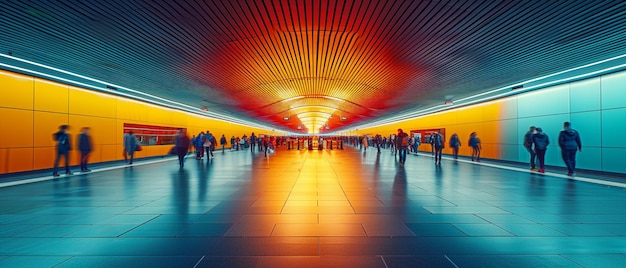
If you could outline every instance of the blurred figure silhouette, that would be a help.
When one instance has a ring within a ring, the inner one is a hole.
[[[124,147],[125,155],[131,156],[130,157],[130,162],[127,163],[131,165],[132,165],[134,157],[134,154],[137,148],[137,142],[136,137],[132,131],[129,131],[127,135],[124,136]]]
[[[81,172],[87,172],[92,171],[87,168],[88,159],[93,149],[92,141],[90,136],[89,134],[90,128],[88,127],[83,127],[81,130],[81,134],[79,135],[78,144],[79,149],[81,154],[80,167],[81,165]]]
[[[54,133],[53,136],[54,140],[57,142],[56,149],[56,156],[54,164],[53,173],[54,178],[59,176],[58,171],[58,167],[61,156],[65,157],[65,163],[66,175],[72,175],[69,166],[69,153],[72,149],[70,137],[66,132],[70,127],[67,125],[61,125],[58,132]]]
[[[175,139],[175,149],[176,153],[178,156],[180,168],[184,168],[184,158],[186,155],[189,149],[190,143],[190,138],[186,135],[186,130],[182,128],[178,130],[178,133]]]

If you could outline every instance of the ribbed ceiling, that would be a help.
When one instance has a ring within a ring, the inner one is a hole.
[[[328,125],[330,130],[338,130],[354,124],[387,117],[408,110],[440,104],[447,99],[459,98],[626,53],[626,1],[290,1],[284,0],[268,1],[151,1],[101,0],[97,1],[14,1],[2,5],[1,16],[0,52],[45,64],[209,110],[251,120],[260,120],[284,129],[297,130],[301,124],[313,131]]]

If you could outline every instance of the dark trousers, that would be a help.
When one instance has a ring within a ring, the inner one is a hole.
[[[536,156],[539,163],[539,169],[541,170],[545,169],[544,168],[546,149],[541,150],[536,148],[535,151]],[[535,167],[534,162],[531,162],[534,169],[534,167]],[[533,157],[534,159],[534,154]]]
[[[472,149],[472,161],[476,160],[477,161],[481,160],[480,159],[480,148],[477,146],[473,146]]]
[[[81,158],[80,163],[81,171],[87,169],[87,166],[89,154],[91,152],[87,151],[81,151]]]
[[[439,163],[441,160],[443,147],[435,147],[434,150],[435,154],[434,156],[435,162]]]
[[[577,149],[563,149],[562,152],[562,157],[568,169],[568,173],[572,173],[575,171],[576,163],[576,155]]]
[[[54,164],[53,174],[57,174],[58,172],[58,167],[61,156],[65,158],[65,165],[66,173],[70,173],[69,164],[69,151],[59,152],[58,150],[57,153],[56,158]]]
[[[184,165],[184,157],[186,156],[187,152],[187,148],[183,147],[176,147],[176,151],[178,158],[180,167],[182,168]]]
[[[459,147],[452,147],[453,151],[453,153],[454,159],[458,159],[458,155]]]
[[[257,144],[254,143],[252,143],[250,144],[251,152],[254,152],[255,150],[255,145]]]
[[[398,152],[399,150],[399,161],[402,165],[403,164],[406,162],[406,156],[408,148],[405,146],[400,146]]]
[[[213,156],[213,146],[207,146],[209,147],[205,147],[207,158],[209,157],[209,154],[212,158]]]
[[[536,168],[535,161],[536,153],[537,152],[533,151],[532,147],[528,146],[530,147],[525,147],[529,153],[530,155],[530,164],[531,168]],[[544,152],[545,154],[545,149]]]

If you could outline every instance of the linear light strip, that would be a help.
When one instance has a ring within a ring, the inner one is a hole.
[[[443,104],[397,116],[379,121],[375,123],[366,124],[355,127],[357,129],[376,127],[413,119],[426,115],[454,108],[457,108],[509,96],[516,95],[558,84],[560,84],[591,77],[607,73],[624,68],[626,68],[626,64],[623,64],[584,74],[574,76],[567,78],[551,81],[536,85],[513,92],[509,91],[495,95],[478,99],[472,100],[477,97],[483,96],[490,93],[494,93],[506,89],[510,89],[513,87],[537,81],[572,71],[578,70],[618,59],[626,57],[626,53],[619,56],[578,67],[533,79],[487,92],[478,94],[457,100],[454,104],[450,105]],[[471,101],[463,102],[470,99]]]
[[[0,63],[0,66],[6,67],[6,68],[20,71],[40,77],[45,77],[65,82],[71,84],[93,89],[97,91],[103,91],[112,95],[125,97],[136,100],[139,97],[133,95],[104,88],[60,77],[53,75],[40,72],[3,63]],[[142,102],[150,103],[156,105],[173,109],[180,110],[198,115],[204,116],[229,123],[233,123],[245,126],[249,126],[251,125],[260,128],[273,128],[270,127],[234,118],[223,116],[216,113],[210,113],[215,115],[213,118],[202,113],[208,112],[194,109],[196,108],[186,108],[192,106],[184,105],[188,107],[178,107],[174,105],[159,102],[153,100],[141,99]]]
[[[42,64],[19,58],[12,56],[0,54],[0,56],[14,60],[37,66],[59,72],[87,80],[123,89],[127,91],[155,99],[170,103],[172,104],[163,103],[152,100],[139,99],[142,101],[174,109],[182,110],[203,116],[212,115],[207,117],[209,117],[227,122],[233,122],[242,125],[252,125],[261,128],[274,128],[271,127],[251,122],[209,111],[200,111],[199,109],[192,106],[166,99],[146,93],[103,81],[78,74],[60,69]],[[103,91],[113,95],[119,95],[134,99],[140,98],[137,96],[108,89],[105,87],[99,87],[72,80],[48,74],[7,64],[0,63],[0,66],[3,66],[17,70],[62,81],[69,83],[86,87],[99,91]]]

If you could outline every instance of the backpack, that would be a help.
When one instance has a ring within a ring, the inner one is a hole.
[[[409,144],[409,139],[408,135],[402,135],[401,140],[401,146],[408,146]]]

